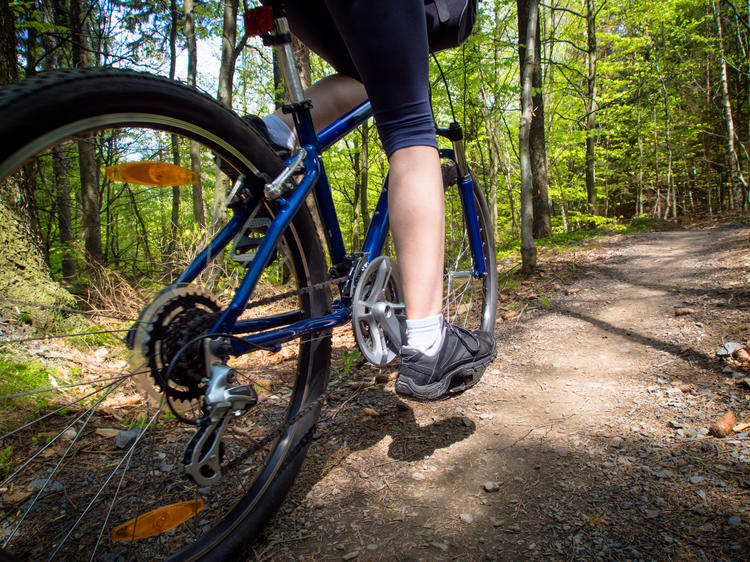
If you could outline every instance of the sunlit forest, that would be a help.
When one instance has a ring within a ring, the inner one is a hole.
[[[640,217],[670,221],[745,210],[748,203],[750,112],[748,6],[726,1],[703,1],[568,0],[538,4],[533,68],[530,143],[534,225],[525,228],[535,240],[603,225],[626,224]],[[194,84],[239,113],[263,115],[281,103],[283,89],[271,50],[245,34],[239,2],[176,0],[145,3],[124,0],[92,1],[41,0],[34,2],[4,2],[3,31],[6,83],[53,69],[109,66],[147,71]],[[178,248],[213,218],[227,185],[217,182],[210,165],[203,165],[201,183],[193,187],[118,186],[102,173],[103,167],[118,161],[133,138],[108,138],[95,155],[96,186],[78,186],[78,174],[71,174],[64,188],[51,179],[51,166],[41,170],[32,193],[6,194],[6,204],[22,208],[55,278],[77,279],[89,260],[133,276],[160,270],[159,264],[179,262]],[[438,124],[446,125],[455,118],[465,129],[471,166],[489,199],[498,247],[513,248],[523,235],[519,127],[521,123],[521,81],[529,23],[529,1],[481,1],[473,35],[460,48],[437,53],[431,69],[433,107]],[[372,121],[329,150],[326,161],[347,242],[355,248],[363,236],[388,167]],[[330,66],[296,42],[305,84],[332,73]],[[151,157],[189,167],[189,146],[172,147],[165,137],[154,141]],[[81,156],[73,147],[66,156],[71,167]]]

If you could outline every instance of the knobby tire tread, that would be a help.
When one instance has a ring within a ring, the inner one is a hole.
[[[256,189],[283,169],[283,163],[267,143],[233,112],[205,93],[162,77],[128,70],[105,69],[85,70],[78,69],[45,73],[0,89],[0,165],[21,147],[64,125],[91,115],[103,115],[135,111],[172,116],[190,123],[197,121],[201,127],[228,142],[258,168],[266,177],[250,178]],[[258,501],[239,521],[228,521],[230,513],[216,528],[227,522],[231,529],[219,543],[206,536],[170,559],[177,560],[236,560],[236,555],[257,537],[263,527],[280,505],[299,471],[309,444],[309,438],[321,413],[318,406],[300,420],[288,445],[288,453]],[[324,392],[327,383],[331,352],[330,329],[300,343],[298,382],[306,391],[303,399],[299,396],[299,409],[312,402]],[[307,206],[303,206],[293,221],[293,228],[285,235],[294,237],[295,265],[306,270],[305,284],[317,284],[328,279],[326,260],[317,230]],[[330,313],[330,289],[314,290],[300,298],[307,300],[311,316]],[[249,491],[234,509],[233,514],[248,500]]]

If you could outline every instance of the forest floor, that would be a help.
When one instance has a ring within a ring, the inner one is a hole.
[[[393,391],[394,370],[361,369],[350,385],[330,396],[317,434],[291,494],[248,557],[253,560],[438,560],[645,559],[750,560],[750,433],[741,426],[750,420],[750,364],[716,355],[716,348],[729,341],[746,345],[750,336],[750,222],[736,222],[589,240],[567,251],[540,254],[541,274],[521,282],[501,282],[500,315],[496,330],[499,354],[478,385],[458,397],[433,404],[400,399]],[[335,334],[335,369],[343,373],[343,357],[354,345],[347,330]],[[735,431],[722,439],[708,434],[709,426],[731,410]]]

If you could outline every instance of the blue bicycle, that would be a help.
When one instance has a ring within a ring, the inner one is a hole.
[[[128,263],[135,276],[154,273],[157,251],[171,260],[159,270],[172,271],[184,259],[184,270],[142,308],[135,323],[123,321],[122,315],[99,311],[97,322],[110,330],[123,330],[130,353],[129,367],[118,371],[121,357],[112,357],[95,371],[60,370],[55,381],[42,378],[37,387],[0,396],[3,422],[0,446],[7,456],[0,469],[2,550],[25,559],[150,559],[225,559],[248,543],[280,505],[302,464],[329,385],[332,328],[351,322],[362,356],[381,367],[397,357],[404,333],[404,312],[397,263],[384,253],[389,228],[386,178],[361,248],[346,250],[322,156],[328,148],[365,122],[372,113],[366,102],[320,131],[314,130],[289,43],[275,42],[291,97],[288,108],[294,115],[301,147],[284,162],[241,118],[203,93],[163,78],[122,70],[50,72],[0,91],[0,177],[10,185],[53,184],[58,192],[94,180],[106,202],[105,249],[110,263]],[[492,331],[495,323],[497,275],[491,219],[486,200],[467,163],[461,128],[455,123],[439,132],[452,146],[442,150],[446,202],[445,317],[455,324]],[[169,249],[149,235],[138,209],[157,204],[168,186],[193,184],[200,179],[228,187],[225,208],[204,238],[185,232],[183,248]],[[94,156],[94,168],[77,164],[84,152]],[[274,21],[277,35],[287,31],[284,18]],[[131,206],[117,205],[126,196]]]

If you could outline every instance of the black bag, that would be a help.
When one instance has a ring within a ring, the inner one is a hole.
[[[425,7],[429,44],[431,51],[435,52],[445,49],[457,47],[467,39],[475,24],[478,0],[425,0]]]

